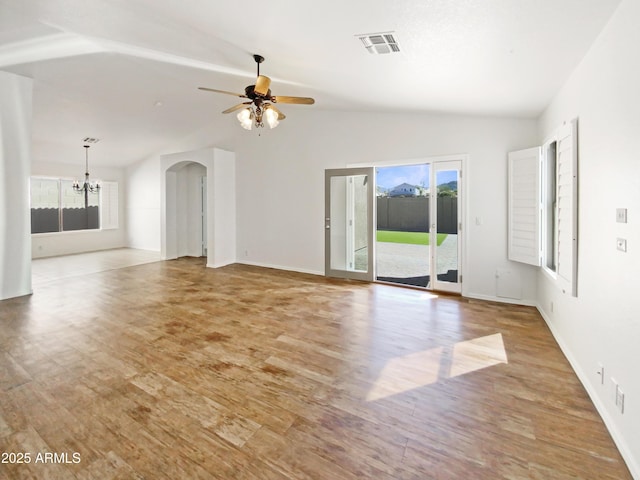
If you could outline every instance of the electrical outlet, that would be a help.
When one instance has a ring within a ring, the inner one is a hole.
[[[627,250],[627,240],[622,238],[617,238],[617,250],[624,252],[628,251]]]

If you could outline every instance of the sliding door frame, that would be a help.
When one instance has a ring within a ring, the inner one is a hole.
[[[356,168],[325,169],[325,217],[324,221],[325,237],[325,275],[331,277],[346,278],[373,282],[375,278],[375,228],[375,191],[374,187],[375,171],[374,167],[354,167]],[[338,268],[332,258],[335,243],[339,240],[334,233],[337,229],[343,228],[345,232],[344,244],[345,248],[345,256],[353,255],[353,243],[350,238],[351,229],[355,228],[353,211],[354,207],[353,193],[353,185],[345,184],[344,218],[337,219],[332,217],[332,178],[341,177],[351,179],[356,176],[365,176],[367,180],[366,185],[366,224],[367,230],[366,234],[367,262],[366,271],[356,270],[354,266],[345,264],[344,268]],[[345,225],[338,224],[345,221]],[[351,222],[351,227],[347,224]]]

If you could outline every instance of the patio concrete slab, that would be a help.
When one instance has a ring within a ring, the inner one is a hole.
[[[376,271],[377,276],[403,278],[429,275],[430,253],[430,246],[380,242],[376,242],[376,256],[377,260]],[[458,254],[457,235],[449,234],[438,248],[438,257],[437,274],[445,273],[449,270],[457,270],[457,260]]]

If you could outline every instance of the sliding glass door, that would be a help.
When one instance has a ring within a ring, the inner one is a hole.
[[[461,293],[461,214],[461,197],[460,193],[461,181],[461,161],[448,161],[432,163],[432,185],[431,189],[433,200],[431,204],[431,219],[430,232],[432,249],[431,270],[431,288],[436,290]]]
[[[373,235],[373,198],[374,168],[350,168],[350,169],[325,170],[325,272],[327,276],[373,281],[374,240]]]
[[[461,160],[447,160],[428,163],[372,168],[354,168],[325,170],[325,272],[327,276],[389,282],[448,292],[461,292],[462,215]]]

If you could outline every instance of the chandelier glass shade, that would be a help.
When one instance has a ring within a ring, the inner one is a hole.
[[[253,120],[255,116],[251,108],[246,108],[241,110],[237,115],[237,119],[239,120],[240,124],[244,129],[248,130],[252,129]]]
[[[236,115],[243,129],[251,130],[254,124],[258,128],[264,126],[264,119],[269,127],[270,128],[275,128],[279,123],[279,114],[267,104],[263,106],[251,106],[244,108]]]
[[[275,128],[279,123],[278,117],[278,113],[274,110],[268,107],[266,107],[264,115],[268,124],[270,128]]]

